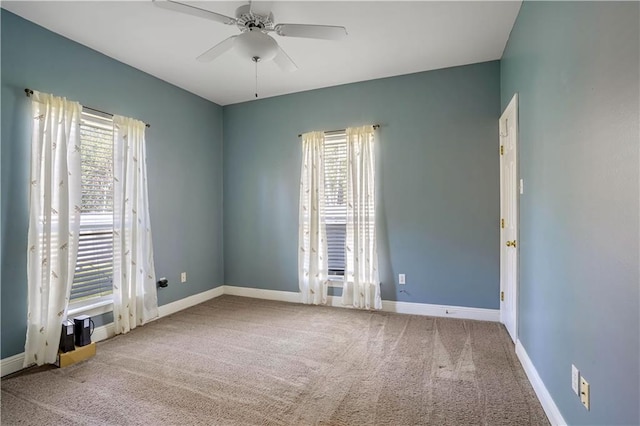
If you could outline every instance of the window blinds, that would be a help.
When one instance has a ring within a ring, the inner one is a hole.
[[[324,158],[325,172],[325,205],[326,213],[325,217],[326,227],[329,275],[343,275],[345,267],[346,218],[346,187],[347,167],[346,134],[343,130],[339,132],[325,132]]]
[[[70,300],[75,301],[112,294],[113,256],[113,124],[112,119],[88,112],[84,109],[81,120],[82,184],[82,205],[78,256]]]

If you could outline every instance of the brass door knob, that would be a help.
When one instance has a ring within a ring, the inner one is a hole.
[[[514,247],[515,249],[516,245],[516,240],[512,240],[514,241],[507,241],[506,244],[507,247]]]

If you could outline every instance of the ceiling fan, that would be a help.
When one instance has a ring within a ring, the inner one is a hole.
[[[269,35],[270,32],[283,37],[296,37],[316,39],[335,40],[343,39],[347,34],[345,27],[337,26],[297,24],[275,24],[273,15],[271,11],[272,1],[252,1],[237,8],[235,18],[176,1],[170,0],[152,0],[158,7],[207,19],[228,25],[236,25],[242,34],[232,36],[219,43],[197,57],[197,61],[206,62],[212,61],[230,49],[234,48],[255,62],[272,60],[282,69],[286,71],[295,71],[297,66],[278,44],[274,38]]]

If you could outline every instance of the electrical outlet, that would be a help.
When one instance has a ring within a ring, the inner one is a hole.
[[[187,280],[187,274],[186,272],[182,272],[181,275],[181,283],[185,283]]]
[[[580,398],[582,403],[588,411],[589,409],[590,411],[590,387],[588,382],[581,375],[580,380]]]
[[[405,285],[406,283],[405,278],[405,274],[399,274],[399,284],[401,285]]]
[[[579,378],[580,378],[579,370],[572,363],[572,388],[575,394],[579,396],[579,390],[580,382]]]

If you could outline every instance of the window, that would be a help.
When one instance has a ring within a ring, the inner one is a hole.
[[[113,120],[109,117],[90,112],[84,109],[81,118],[80,135],[82,166],[82,201],[78,257],[75,271],[70,300],[73,303],[90,301],[112,294],[113,272]]]
[[[325,216],[329,275],[344,276],[345,265],[346,219],[347,212],[346,207],[346,187],[347,171],[346,132],[325,132],[324,158],[325,176],[325,206],[326,212]]]

